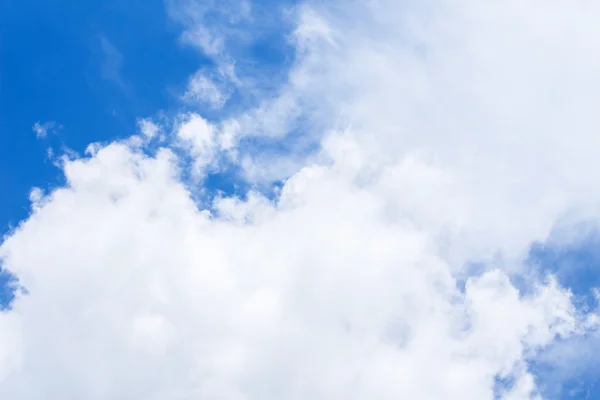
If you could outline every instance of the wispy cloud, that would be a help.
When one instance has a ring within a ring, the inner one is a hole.
[[[223,89],[219,88],[214,80],[205,75],[203,72],[199,71],[189,79],[187,89],[183,97],[183,99],[189,102],[198,102],[206,104],[215,109],[221,108],[224,105],[228,98],[227,94],[223,92]],[[227,86],[225,82],[222,86]]]
[[[121,89],[126,90],[127,87],[122,76],[122,72],[123,56],[116,46],[106,36],[102,35],[98,39],[102,57],[100,66],[101,70],[101,76],[105,79],[112,82],[120,87]]]
[[[230,88],[242,88],[245,99],[259,102],[266,91],[285,79],[287,68],[282,65],[273,66],[260,57],[249,57],[255,50],[254,46],[260,43],[264,44],[267,38],[289,35],[289,30],[293,25],[293,18],[289,17],[289,9],[284,5],[253,3],[247,0],[200,1],[192,0],[165,0],[169,15],[182,26],[181,42],[196,49],[211,59],[216,67],[214,74],[207,74],[204,67],[190,81],[188,98],[193,97],[195,85],[213,105],[222,100],[212,87],[215,83],[222,95],[227,96]],[[294,50],[291,46],[285,49],[293,56]],[[246,60],[238,64],[239,59]]]
[[[33,125],[32,129],[35,133],[37,138],[45,138],[50,133],[54,133],[56,129],[62,129],[62,125],[57,124],[55,121],[49,121],[42,123],[38,121]]]
[[[231,49],[231,40],[237,37],[248,37],[249,33],[242,28],[251,21],[252,6],[250,2],[246,0],[201,1],[189,0],[166,0],[168,11],[172,18],[182,23],[185,28],[181,36],[183,42],[196,47],[220,64],[225,63],[232,58]]]

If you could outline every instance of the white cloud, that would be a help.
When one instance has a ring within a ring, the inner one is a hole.
[[[181,42],[198,50],[211,59],[215,66],[214,71],[204,68],[191,77],[184,99],[191,100],[195,98],[206,102],[218,109],[229,97],[235,88],[243,91],[244,106],[257,105],[284,80],[287,69],[268,60],[272,57],[254,57],[268,41],[277,36],[286,36],[293,22],[289,12],[290,6],[285,4],[264,4],[247,0],[210,0],[206,1],[188,0],[167,0],[165,3],[170,17],[182,26]],[[276,46],[268,50],[276,58],[282,55],[283,48]]]
[[[181,38],[183,42],[196,47],[219,64],[225,63],[230,57],[226,43],[232,36],[243,34],[236,25],[251,18],[251,3],[245,0],[202,1],[188,0],[166,0],[167,10],[172,18],[181,23],[184,28]]]
[[[63,397],[136,398],[203,398],[214,396],[233,398],[390,398],[490,398],[494,374],[509,373],[522,363],[522,354],[549,343],[557,333],[567,335],[574,329],[575,319],[568,295],[552,284],[542,288],[532,297],[520,298],[503,273],[496,270],[468,283],[465,297],[458,292],[448,264],[430,249],[436,244],[426,233],[405,224],[391,224],[385,217],[382,198],[347,181],[341,172],[321,167],[308,167],[286,184],[278,206],[255,194],[246,202],[222,200],[219,220],[197,211],[185,188],[176,179],[173,155],[163,150],[154,160],[130,151],[126,146],[114,144],[99,150],[92,159],[68,162],[64,169],[70,186],[54,192],[1,248],[5,263],[19,275],[31,294],[20,298],[2,322],[2,332],[18,336],[24,346],[2,362],[7,375],[0,389],[2,396],[18,399],[35,398],[51,392]],[[527,379],[527,373],[520,368],[517,379]]]
[[[146,118],[147,119],[138,119],[138,127],[140,131],[145,138],[150,139],[156,138],[161,132],[160,126],[155,123],[151,120]]]
[[[37,138],[43,138],[47,137],[48,133],[53,132],[55,128],[61,128],[61,126],[57,126],[56,122],[54,121],[49,121],[42,123],[38,121],[33,125],[32,129],[35,133]]]
[[[209,105],[213,108],[221,108],[227,100],[228,96],[221,91],[213,81],[201,72],[198,72],[189,79],[187,89],[183,97],[185,100],[204,103]]]
[[[199,209],[178,176],[181,165],[175,150],[161,149],[154,158],[120,142],[96,148],[87,159],[65,160],[64,170],[69,185],[48,194],[32,192],[33,214],[0,247],[4,265],[19,276],[30,293],[17,299],[12,312],[0,314],[0,341],[11,345],[0,353],[0,397],[19,400],[53,396],[63,398],[191,399],[200,398],[255,399],[494,399],[494,378],[507,377],[516,383],[502,394],[504,399],[539,399],[527,361],[559,337],[569,338],[593,328],[587,315],[572,304],[570,293],[550,278],[539,280],[529,294],[520,294],[508,276],[524,272],[523,256],[533,241],[546,239],[557,221],[573,209],[600,203],[597,149],[600,121],[596,112],[600,37],[594,17],[600,6],[563,1],[482,3],[473,1],[378,2],[335,2],[298,8],[298,58],[278,96],[262,99],[261,105],[224,121],[210,121],[198,114],[183,114],[174,126],[176,143],[194,157],[194,171],[201,175],[225,152],[250,175],[274,177],[283,164],[290,176],[275,201],[251,191],[245,199],[217,198],[209,211]],[[243,143],[248,138],[261,143],[319,143],[319,151],[306,158],[284,153],[258,159]],[[473,260],[487,263],[482,275],[470,276],[464,266]],[[457,278],[467,278],[464,292],[458,289]]]
[[[214,126],[206,120],[197,114],[184,115],[180,122],[175,127],[177,137],[182,145],[194,159],[194,173],[197,175],[203,175],[206,169],[212,162],[219,148],[216,136],[217,132]]]
[[[293,98],[295,117],[323,129],[310,129],[301,136],[315,135],[315,140],[322,142],[324,133],[352,127],[345,136],[356,148],[356,157],[365,158],[374,177],[390,175],[398,161],[410,157],[418,159],[419,163],[441,171],[454,183],[444,192],[445,204],[438,204],[436,188],[418,202],[425,212],[439,214],[445,209],[443,218],[469,213],[470,217],[463,217],[460,240],[478,248],[478,256],[487,258],[490,243],[498,244],[517,258],[533,239],[544,239],[559,214],[582,202],[594,202],[599,196],[593,166],[598,136],[593,133],[599,122],[597,115],[590,107],[598,93],[594,88],[600,83],[590,66],[597,62],[594,49],[600,47],[595,26],[589,19],[591,5],[565,5],[556,1],[552,7],[511,2],[495,7],[485,7],[466,0],[455,6],[446,2],[429,2],[423,5],[381,1],[341,8],[333,6],[305,9],[299,20],[310,26],[328,26],[319,30],[327,32],[335,44],[320,41],[308,47],[291,73],[290,84],[278,99]],[[339,157],[326,148],[323,156]],[[280,111],[268,115],[282,116]],[[530,22],[535,14],[536,24]]]

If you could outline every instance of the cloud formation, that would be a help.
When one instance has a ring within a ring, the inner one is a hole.
[[[123,57],[121,53],[114,43],[109,40],[106,36],[100,35],[98,40],[99,42],[99,48],[101,55],[100,71],[102,78],[110,81],[115,84],[121,89],[125,91],[129,90],[124,80],[122,75]]]
[[[37,138],[40,139],[47,137],[47,136],[49,132],[53,132],[57,125],[55,121],[49,121],[42,123],[38,121],[33,125],[32,129],[36,135]],[[59,129],[62,126],[58,126]]]
[[[221,108],[227,100],[227,95],[222,92],[214,81],[201,72],[199,72],[192,76],[189,80],[187,89],[183,97],[184,100],[191,102],[198,102],[202,104],[206,104],[213,108]]]
[[[213,122],[195,113],[183,113],[164,127],[143,119],[139,127],[146,139],[91,146],[88,157],[63,161],[67,185],[46,195],[34,192],[31,215],[0,247],[3,265],[18,276],[29,294],[18,296],[10,312],[0,313],[0,397],[20,400],[46,397],[104,399],[441,399],[539,399],[542,394],[528,362],[557,340],[593,335],[598,321],[593,311],[577,308],[569,291],[549,276],[536,276],[524,261],[531,243],[548,239],[558,221],[590,220],[598,215],[598,116],[596,112],[600,37],[595,19],[600,5],[562,1],[482,3],[475,1],[401,1],[305,3],[295,9],[296,26],[290,35],[297,53],[286,83],[255,106]],[[197,177],[226,163],[242,167],[241,178],[263,184],[287,178],[273,199],[253,189],[241,197],[213,196],[209,207],[199,207],[193,196],[204,189],[181,179],[192,168]],[[222,55],[226,40],[216,41],[228,31],[199,35],[204,51]],[[579,233],[565,228],[554,240],[571,241]],[[170,129],[155,149],[146,141]],[[279,149],[263,155],[250,142]],[[514,285],[515,276],[527,281],[528,291]],[[469,267],[475,262],[485,266],[475,274]],[[191,9],[181,6],[178,16],[187,16]],[[310,147],[312,152],[292,154]],[[192,25],[198,14],[189,14]]]

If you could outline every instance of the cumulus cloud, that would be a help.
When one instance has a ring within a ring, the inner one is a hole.
[[[156,138],[160,133],[161,129],[159,125],[147,118],[138,120],[138,125],[140,132],[145,138],[150,139]]]
[[[182,117],[182,119],[176,126],[176,134],[183,147],[187,148],[188,152],[193,158],[193,172],[197,175],[203,174],[208,166],[213,162],[216,153],[219,149],[217,139],[217,132],[212,124],[197,114],[190,114]]]
[[[531,275],[524,258],[533,241],[547,239],[557,221],[576,215],[595,216],[599,201],[597,157],[599,118],[596,112],[600,37],[594,16],[600,11],[600,5],[562,1],[482,3],[473,0],[405,2],[399,1],[306,3],[297,9],[297,26],[290,34],[297,46],[296,61],[280,91],[254,107],[220,121],[210,121],[198,114],[181,114],[173,125],[173,139],[154,151],[120,141],[95,148],[88,157],[64,161],[65,186],[48,193],[32,191],[32,214],[0,246],[4,266],[17,275],[29,293],[18,295],[10,312],[0,313],[0,397],[19,400],[46,397],[108,399],[392,399],[537,399],[543,396],[529,362],[558,340],[594,334],[596,315],[576,306],[569,291],[549,276]],[[216,197],[209,208],[192,201],[199,188],[182,182],[186,167],[201,175],[223,156],[258,175],[287,164],[287,178],[274,199],[252,190],[240,197]],[[316,150],[302,158],[282,150],[273,158],[263,157],[259,167],[248,148],[248,139],[265,144],[316,144]],[[519,290],[513,278],[529,279],[529,290]],[[484,266],[476,275],[467,267],[476,261]],[[190,167],[181,160],[180,149],[193,159]]]
[[[92,159],[71,161],[64,166],[69,185],[48,195],[41,207],[1,247],[5,264],[22,279],[30,294],[17,299],[12,312],[2,315],[2,331],[19,339],[1,361],[6,374],[0,393],[11,398],[34,398],[50,392],[69,397],[132,398],[203,398],[218,396],[229,398],[329,398],[336,397],[490,398],[494,374],[516,374],[517,381],[530,379],[522,366],[524,353],[551,342],[556,335],[569,335],[575,330],[577,318],[566,292],[551,283],[522,299],[505,274],[496,270],[469,281],[464,294],[458,291],[448,263],[432,251],[435,241],[414,226],[390,223],[382,206],[382,198],[347,181],[342,172],[322,167],[307,167],[287,183],[277,205],[255,193],[245,201],[225,199],[216,202],[217,217],[196,209],[185,187],[177,181],[173,154],[166,149],[150,159],[123,145],[113,144],[100,150]],[[37,252],[27,251],[33,243]]]

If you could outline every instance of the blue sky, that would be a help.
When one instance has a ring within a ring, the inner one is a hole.
[[[498,91],[485,102],[476,102],[481,117],[470,117],[474,92],[456,89],[455,82],[472,83],[470,75],[463,76],[464,65],[459,62],[447,71],[434,63],[451,64],[462,55],[469,66],[471,52],[460,53],[456,58],[443,59],[448,54],[429,43],[439,57],[425,60],[420,52],[411,63],[396,55],[409,31],[396,32],[395,23],[387,27],[387,13],[382,13],[371,28],[369,18],[353,26],[363,15],[357,5],[328,7],[312,2],[314,8],[294,10],[297,1],[252,2],[252,17],[236,16],[246,2],[229,2],[220,8],[211,2],[188,2],[194,6],[185,8],[186,1],[141,0],[89,2],[25,0],[0,0],[0,214],[0,233],[11,237],[17,225],[31,216],[30,190],[37,186],[47,193],[65,184],[64,171],[55,163],[57,155],[68,154],[77,160],[90,143],[99,142],[108,145],[105,154],[110,154],[110,144],[139,133],[139,118],[151,118],[170,139],[145,143],[142,148],[151,161],[158,147],[168,148],[177,155],[183,178],[192,198],[206,194],[210,200],[221,195],[239,197],[232,203],[212,203],[209,208],[234,226],[242,221],[262,221],[280,210],[263,209],[263,204],[277,204],[279,192],[287,178],[293,177],[281,210],[296,204],[323,204],[312,211],[325,213],[314,219],[309,215],[305,225],[291,226],[287,232],[289,238],[323,222],[311,240],[335,224],[353,223],[353,214],[343,215],[346,198],[365,203],[364,211],[376,206],[355,195],[369,185],[369,179],[395,162],[399,162],[398,175],[373,188],[372,197],[381,196],[387,212],[398,204],[397,216],[405,213],[418,222],[435,249],[441,235],[434,221],[454,227],[454,218],[462,212],[473,217],[466,219],[464,235],[453,244],[466,254],[460,263],[481,262],[482,268],[465,278],[475,281],[492,269],[493,260],[486,257],[494,246],[516,260],[523,242],[526,249],[522,269],[508,273],[514,285],[522,290],[522,304],[533,284],[539,284],[546,275],[554,275],[562,287],[571,291],[577,316],[594,312],[599,305],[593,290],[600,286],[600,236],[595,228],[573,241],[555,241],[551,227],[564,212],[563,205],[596,200],[585,181],[563,184],[562,178],[577,176],[578,162],[558,160],[557,152],[540,156],[540,165],[557,165],[556,170],[530,166],[530,151],[503,147],[510,136],[502,131],[488,143],[481,139],[480,131],[495,133],[508,118],[517,126],[524,113],[509,100],[505,105],[502,100],[514,96],[501,91],[523,77],[520,69],[497,89],[496,77],[511,69],[500,65],[506,58],[485,55],[472,64],[479,67],[492,60],[499,64],[480,71],[499,69],[483,87]],[[600,399],[600,385],[596,385],[600,364],[596,358],[581,356],[598,350],[597,329],[584,334],[545,343],[544,350],[526,362],[545,398]],[[459,179],[464,164],[455,159],[454,142],[462,144],[466,155],[486,163],[481,174],[471,166],[466,181],[478,187],[461,197],[429,177],[427,168],[438,168],[428,157],[421,167],[420,150],[431,150]],[[179,142],[190,115],[200,116],[213,131],[224,137],[228,121],[239,123],[234,150],[222,144],[208,150],[197,131],[189,142]],[[217,107],[205,98],[195,104],[184,99],[188,83],[197,74],[210,77],[227,100]],[[303,183],[320,176],[319,163],[341,174],[337,178],[315,186],[322,193],[296,201],[293,193],[302,193]],[[212,53],[202,40],[186,40],[186,34],[199,27],[225,38],[224,49]],[[0,272],[0,304],[3,308],[13,300],[14,277],[4,267]],[[31,245],[33,252],[40,243],[32,227],[6,246],[15,246],[14,255]],[[194,146],[213,157],[200,180],[188,179],[195,161],[202,157]],[[44,272],[28,265],[24,256],[11,259],[26,275],[44,277]],[[86,211],[83,205],[66,224],[65,235],[77,238],[79,212]],[[380,137],[395,135],[398,127],[420,133],[406,141],[403,137],[395,142]],[[65,287],[65,295],[56,295],[56,305],[67,298],[77,298],[79,287]],[[54,246],[40,246],[60,260],[65,249],[61,241]],[[500,176],[493,176],[512,162],[513,152],[520,171]],[[415,160],[415,180],[405,179],[402,171]],[[258,264],[269,265],[270,255],[280,252],[265,241],[263,247],[272,249]],[[340,249],[358,248],[371,239],[367,233],[360,243],[340,244]],[[339,206],[329,208],[333,187],[339,188]],[[474,130],[472,136],[451,135],[457,126]],[[566,170],[565,175],[556,176],[556,185],[548,183],[546,174]],[[527,219],[532,227],[510,225],[508,219]],[[565,121],[578,120],[585,107],[565,116]],[[515,50],[499,39],[498,54]],[[330,314],[347,318],[345,306],[340,305]],[[248,259],[259,258],[260,250],[242,250]],[[185,208],[174,193],[171,211]],[[46,129],[46,137],[39,137],[34,130],[36,122]],[[530,185],[523,187],[515,178],[522,171]],[[438,87],[418,86],[428,75]],[[356,130],[360,134],[331,134],[341,126],[348,131]],[[314,175],[295,174],[303,167],[317,170]],[[533,123],[522,123],[528,129],[546,117],[542,111]],[[108,260],[123,249],[118,246],[104,254]],[[497,380],[499,386],[515,384],[512,375],[505,380]],[[235,65],[235,78],[222,71],[224,67]],[[414,193],[414,201],[405,201],[398,193]],[[420,16],[421,8],[405,5],[410,13]],[[172,221],[197,218],[196,214],[183,214]],[[74,195],[84,204],[88,198],[73,188]],[[331,290],[342,296],[347,293],[335,283]],[[110,249],[110,237],[118,234],[116,229],[104,234]],[[499,116],[501,121],[490,127],[484,122]],[[459,203],[447,216],[438,211]],[[144,251],[144,247],[132,240],[131,249]],[[348,276],[336,276],[340,270],[329,273],[343,283]],[[573,143],[573,152],[593,147],[590,143],[578,148]],[[87,258],[87,252],[79,258],[74,254],[73,265]],[[411,111],[409,116],[395,110],[395,105]],[[84,282],[87,278],[74,269],[72,274]],[[363,226],[352,225],[346,232],[363,230]],[[249,192],[250,187],[262,192],[263,198]],[[165,205],[148,206],[151,214]],[[282,282],[269,274],[273,287]],[[92,308],[102,302],[86,298]],[[421,41],[434,40],[424,35],[414,35]],[[590,133],[583,132],[579,140],[583,144]],[[290,9],[303,17],[295,22]],[[323,261],[323,271],[335,262]],[[156,276],[169,273],[157,267]],[[338,214],[342,215],[339,221],[327,222]],[[330,260],[325,253],[314,260]],[[390,15],[400,15],[394,4]],[[288,250],[291,255],[298,248],[291,244]],[[558,150],[564,146],[562,139],[556,141]],[[496,199],[505,195],[506,202],[497,203]],[[89,253],[96,250],[90,238]],[[31,240],[20,239],[32,231]],[[404,151],[412,146],[416,149],[413,154]],[[323,20],[336,27],[330,31]],[[173,242],[174,248],[188,239]],[[433,24],[425,11],[423,19]],[[380,22],[388,28],[377,31]],[[162,238],[157,238],[157,248],[163,244]],[[239,234],[231,227],[231,238]],[[140,224],[139,233],[149,228]],[[320,243],[306,250],[316,251]],[[31,377],[40,373],[33,367]],[[581,232],[575,223],[572,232]],[[174,265],[182,260],[174,255]],[[58,210],[62,204],[58,199],[55,205]],[[397,192],[388,188],[398,184]],[[552,141],[552,137],[542,136],[543,140]],[[544,60],[545,52],[535,59]],[[294,32],[294,23],[302,28]],[[412,161],[402,164],[403,157]],[[554,126],[563,126],[560,119]],[[57,225],[54,232],[63,232]],[[215,238],[222,233],[215,229]],[[319,306],[312,313],[319,315]],[[324,132],[311,132],[323,128]]]
[[[60,155],[66,147],[80,153],[92,142],[103,142],[127,137],[136,131],[136,119],[153,116],[160,112],[168,114],[183,107],[181,97],[188,79],[197,69],[214,68],[214,61],[196,49],[179,41],[181,26],[167,16],[167,10],[162,0],[105,1],[96,3],[61,0],[54,2],[32,0],[20,1],[2,0],[0,18],[0,82],[2,93],[0,100],[0,129],[3,133],[0,138],[0,182],[5,193],[0,199],[0,219],[3,233],[10,226],[14,226],[28,215],[28,193],[33,186],[48,188],[60,183],[62,175],[47,158],[48,148]],[[264,27],[262,35],[240,55],[248,60],[244,68],[254,75],[269,74],[269,79],[261,84],[266,89],[278,83],[294,56],[279,29]],[[45,123],[51,121],[56,125],[45,140],[38,140],[31,129],[36,122]],[[228,183],[213,179],[214,185],[228,188]],[[219,116],[212,109],[204,109],[205,116]],[[229,103],[228,107],[237,108],[244,98]],[[279,6],[293,2],[278,2]]]
[[[9,222],[14,225],[28,214],[27,198],[31,186],[47,187],[55,185],[62,175],[47,159],[46,153],[49,146],[60,152],[63,145],[81,153],[89,143],[129,136],[136,130],[136,118],[152,115],[160,110],[168,109],[178,102],[177,95],[188,76],[208,60],[198,52],[177,44],[179,30],[167,17],[161,0],[133,1],[74,2],[65,0],[53,2],[31,0],[21,1],[2,0],[0,8],[0,82],[2,93],[0,100],[0,164],[0,183],[4,193],[0,200],[0,217],[4,232]],[[37,140],[31,126],[37,122],[55,121],[63,126],[45,140]]]

